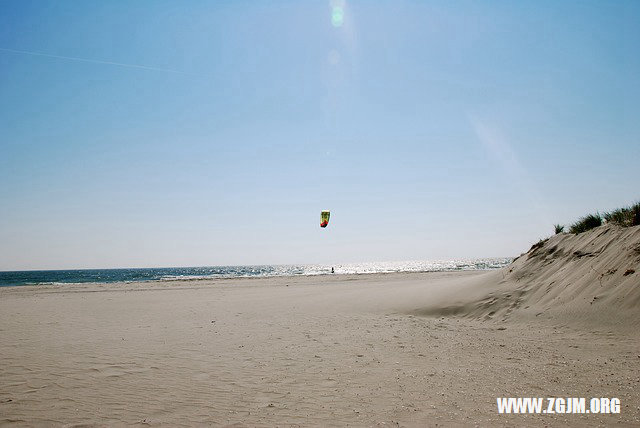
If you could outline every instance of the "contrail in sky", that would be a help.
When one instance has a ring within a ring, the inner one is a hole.
[[[0,48],[0,51],[12,53],[46,57],[60,59],[83,62],[116,66],[139,69],[157,71],[172,73],[189,75],[191,73],[188,73],[176,70],[162,68],[152,67],[142,65],[130,64],[107,61],[65,56],[55,55],[38,52],[17,50],[4,48]]]

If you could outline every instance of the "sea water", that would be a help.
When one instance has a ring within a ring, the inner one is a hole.
[[[425,272],[498,269],[509,264],[512,258],[485,258],[481,259],[426,261],[379,262],[322,265],[281,265],[235,266],[187,267],[109,269],[47,270],[13,271],[0,272],[0,286],[38,285],[43,284],[102,283],[215,279],[220,278],[265,277],[301,275],[306,276],[331,274],[332,267],[336,275],[345,274],[389,273],[394,272]]]

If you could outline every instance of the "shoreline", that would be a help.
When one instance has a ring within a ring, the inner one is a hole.
[[[373,277],[377,276],[410,275],[426,275],[444,273],[455,274],[476,273],[478,274],[500,270],[495,268],[484,269],[421,271],[385,272],[343,273],[300,274],[261,276],[245,276],[210,278],[158,279],[131,281],[89,282],[68,282],[8,285],[0,286],[0,294],[4,289],[25,288],[36,289],[74,287],[90,287],[94,285],[97,287],[105,287],[109,286],[118,287],[132,285],[151,285],[159,287],[166,284],[200,283],[204,286],[212,286],[223,282],[240,281],[264,281],[280,278],[284,280],[290,279],[309,278],[310,282],[313,278],[338,277],[343,280],[349,281],[355,278],[363,276],[369,276]]]
[[[6,286],[97,283],[106,283],[191,280],[215,280],[233,278],[254,278],[286,276],[314,276],[329,275],[391,273],[412,272],[418,273],[425,272],[483,270],[499,269],[509,264],[513,258],[480,258],[478,259],[464,259],[347,263],[332,265],[267,265],[180,267],[143,268],[44,270],[14,271],[0,272],[0,287]]]

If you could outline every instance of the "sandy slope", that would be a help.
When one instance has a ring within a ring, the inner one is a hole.
[[[407,312],[425,315],[456,315],[481,319],[500,319],[514,318],[529,321],[536,318],[551,319],[556,323],[566,323],[581,327],[607,327],[632,330],[640,328],[640,226],[628,228],[606,225],[578,235],[570,234],[559,234],[535,245],[506,268],[473,281],[467,286],[453,290],[450,294],[435,301],[418,304],[405,308]]]
[[[637,265],[638,229],[601,228],[589,234],[556,236],[525,255],[504,271],[311,277],[51,287],[13,287],[0,290],[0,424],[14,422],[22,425],[125,424],[287,426],[339,426],[467,424],[473,425],[640,424],[640,334],[631,327],[637,321],[638,273],[626,273]],[[497,396],[620,397],[623,411],[618,415],[497,415]]]

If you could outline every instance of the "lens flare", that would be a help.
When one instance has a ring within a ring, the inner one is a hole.
[[[341,27],[343,23],[344,19],[344,12],[342,7],[337,6],[332,8],[332,16],[331,21],[333,26],[336,27]]]

